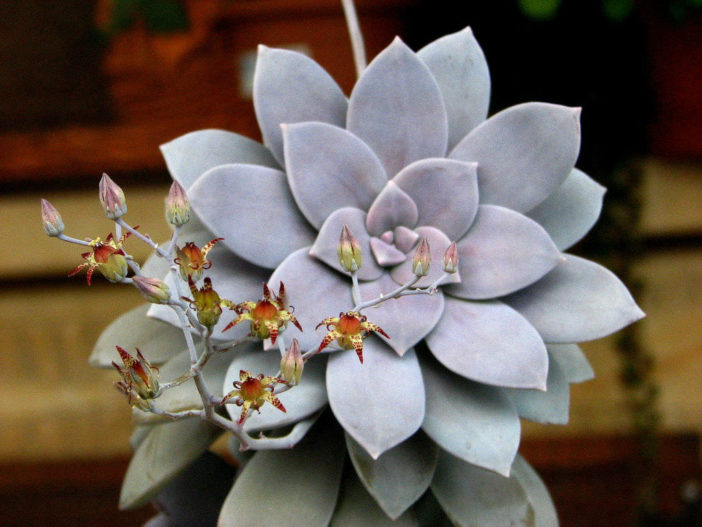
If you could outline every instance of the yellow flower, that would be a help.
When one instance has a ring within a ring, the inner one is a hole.
[[[327,326],[328,332],[320,344],[317,353],[321,352],[330,343],[335,340],[344,349],[355,349],[361,363],[363,363],[363,338],[365,338],[372,332],[376,332],[388,338],[390,338],[378,325],[367,321],[367,317],[354,311],[347,311],[349,312],[339,314],[339,317],[328,317],[321,321],[316,327],[316,329],[323,325]]]
[[[222,405],[233,398],[235,404],[242,407],[242,412],[238,424],[242,425],[248,414],[249,410],[255,410],[260,412],[260,407],[267,402],[271,404],[281,411],[286,412],[286,410],[281,402],[273,393],[276,384],[279,383],[283,384],[287,381],[274,377],[265,377],[261,374],[254,376],[249,372],[244,370],[240,370],[240,380],[233,383],[235,389],[227,394],[222,401]]]

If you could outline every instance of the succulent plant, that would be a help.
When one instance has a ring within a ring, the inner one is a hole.
[[[274,327],[279,342],[249,343],[210,358],[204,377],[216,397],[246,399],[245,383],[257,381],[252,372],[276,373],[284,357],[298,382],[294,389],[279,393],[279,405],[263,405],[246,419],[240,408],[226,407],[247,432],[280,439],[281,450],[262,450],[242,458],[239,476],[205,452],[222,430],[197,418],[163,424],[165,417],[136,410],[135,453],[122,489],[122,507],[136,506],[156,496],[164,511],[148,525],[208,525],[219,516],[219,525],[390,525],[439,525],[447,517],[457,525],[557,525],[549,494],[527,462],[518,455],[520,417],[540,422],[567,423],[569,383],[587,380],[593,373],[576,343],[607,335],[644,316],[622,283],[602,266],[564,252],[589,231],[599,215],[604,189],[575,167],[580,142],[579,109],[530,101],[488,117],[490,78],[484,55],[469,28],[437,40],[415,53],[397,38],[368,65],[348,98],[315,61],[295,51],[259,47],[254,83],[254,103],[264,145],[225,130],[202,130],[177,138],[161,147],[172,176],[188,194],[190,220],[179,234],[178,245],[224,239],[208,253],[207,282],[218,294],[211,338],[222,343]],[[181,325],[168,305],[152,304],[146,321],[143,307],[115,322],[98,342],[91,362],[105,366],[116,334],[123,347],[138,346],[165,378],[188,369],[188,356],[177,329],[156,320]],[[173,412],[203,407],[191,382],[163,392],[153,405]],[[148,275],[163,278],[164,290],[177,291],[176,275],[154,260],[147,264]],[[302,377],[299,350],[284,350],[285,331],[293,332],[306,360]],[[266,376],[255,406],[286,380]],[[235,305],[251,324],[235,324],[224,308]],[[293,425],[307,432],[285,440]],[[272,314],[256,314],[263,301]],[[286,326],[291,319],[305,331]],[[208,480],[206,489],[190,483]]]

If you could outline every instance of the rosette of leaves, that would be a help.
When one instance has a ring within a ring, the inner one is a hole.
[[[187,191],[196,215],[180,239],[201,244],[215,237],[225,238],[210,254],[213,265],[208,272],[220,295],[236,302],[259,297],[262,280],[275,290],[282,280],[304,332],[294,334],[304,351],[318,346],[324,332],[313,329],[322,318],[353,308],[349,276],[340,270],[336,249],[342,225],[349,225],[365,255],[358,277],[363,298],[374,298],[412,279],[412,254],[421,236],[429,241],[434,263],[416,286],[425,287],[440,278],[444,250],[456,240],[459,256],[458,272],[444,280],[433,295],[410,295],[382,303],[366,314],[392,338],[370,337],[364,341],[364,364],[359,363],[354,350],[330,350],[309,360],[300,385],[279,396],[288,413],[265,407],[246,421],[247,431],[283,435],[290,425],[330,408],[292,450],[261,451],[246,459],[233,487],[231,470],[209,480],[226,495],[223,505],[210,499],[209,519],[219,517],[219,525],[402,525],[439,525],[448,519],[456,525],[557,525],[549,494],[526,461],[517,455],[521,418],[550,423],[567,423],[569,384],[589,379],[593,373],[576,343],[607,335],[644,316],[621,281],[599,265],[564,252],[589,231],[599,215],[604,189],[575,166],[580,144],[579,110],[535,101],[515,106],[488,117],[490,78],[484,55],[469,28],[437,40],[415,53],[397,38],[368,65],[348,98],[314,60],[289,50],[260,47],[254,81],[254,105],[265,144],[222,130],[205,130],[187,134],[161,147],[171,174]],[[199,500],[179,473],[210,462],[199,457],[218,433],[213,426],[195,420],[161,425],[155,416],[141,417],[134,457],[123,488],[122,506],[135,506],[160,493],[163,511],[153,525],[191,525]],[[207,369],[210,383],[228,392],[240,369],[274,372],[280,359],[279,351],[256,344],[219,357]],[[164,360],[178,347],[161,345],[180,330],[153,319],[136,323],[142,352],[149,347]],[[156,401],[175,410],[199,403],[191,386]],[[165,306],[152,306],[150,316],[173,324],[177,322]],[[183,352],[170,359],[162,370],[188,368]],[[104,364],[105,346],[97,347],[93,361]],[[219,330],[230,321],[223,316],[213,336],[230,339]],[[130,327],[118,321],[107,333]],[[176,495],[188,502],[187,512],[177,503]],[[125,315],[134,324],[140,311]]]

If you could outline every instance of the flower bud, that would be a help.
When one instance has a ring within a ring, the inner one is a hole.
[[[188,278],[189,287],[193,296],[192,301],[187,299],[196,310],[197,318],[200,323],[208,329],[211,330],[218,322],[222,312],[222,305],[223,301],[218,294],[212,287],[212,283],[210,278],[206,277],[202,288],[198,290],[193,281],[192,278]]]
[[[342,229],[340,239],[337,248],[337,252],[340,264],[343,269],[348,272],[354,272],[360,270],[362,263],[362,252],[359,244],[346,224]]]
[[[105,212],[107,218],[114,220],[118,219],[127,213],[127,206],[124,193],[120,187],[104,172],[99,184],[99,198]]]
[[[444,255],[444,265],[443,270],[447,273],[453,274],[457,272],[458,258],[458,254],[456,245],[454,241],[447,249]]]
[[[41,204],[42,226],[47,235],[52,237],[59,236],[64,231],[64,225],[61,217],[58,211],[51,203],[44,199],[41,199]]]
[[[419,277],[427,275],[429,270],[431,259],[431,255],[429,245],[427,240],[424,236],[420,241],[413,258],[412,267],[414,274]]]
[[[304,364],[298,341],[294,338],[290,346],[281,359],[280,368],[283,378],[290,384],[299,384],[303,373]]]
[[[139,276],[134,276],[132,279],[133,283],[145,299],[149,302],[157,304],[167,304],[170,299],[170,289],[164,282],[158,279]]]
[[[166,205],[166,217],[169,223],[175,226],[181,226],[188,222],[190,218],[190,203],[186,193],[182,186],[176,181],[174,181],[170,188]]]

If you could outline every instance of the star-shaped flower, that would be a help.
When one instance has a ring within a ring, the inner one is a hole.
[[[249,371],[240,370],[239,380],[233,383],[235,389],[223,397],[222,402],[224,404],[231,400],[238,406],[243,407],[237,424],[243,424],[247,417],[250,410],[255,410],[260,412],[260,408],[267,402],[283,412],[287,410],[273,392],[276,384],[285,384],[285,380],[275,377],[264,376],[262,373],[254,377]]]

